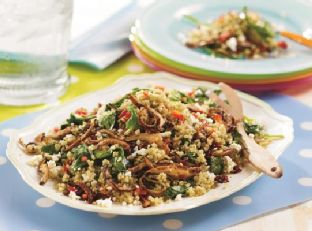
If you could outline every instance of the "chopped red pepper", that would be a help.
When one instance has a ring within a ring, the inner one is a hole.
[[[84,108],[80,108],[76,110],[75,113],[77,115],[82,116],[86,116],[87,114],[87,110]]]
[[[212,115],[212,117],[214,120],[215,121],[220,123],[221,121],[222,123],[222,116],[219,114],[216,114]]]
[[[180,121],[184,121],[185,120],[184,115],[177,111],[172,111],[172,116],[176,119]]]
[[[81,161],[85,161],[84,162],[88,160],[87,156],[82,156],[81,159]]]
[[[227,30],[225,33],[224,31],[221,35],[220,33],[219,39],[221,43],[222,41],[222,43],[229,39],[231,35]]]
[[[71,167],[67,164],[64,164],[63,169],[64,172],[67,173],[68,173],[69,167]]]
[[[195,93],[195,91],[193,89],[192,91],[187,93],[187,94],[189,97],[193,97]]]
[[[128,111],[128,110],[124,110],[120,113],[119,118],[122,122],[126,122],[127,120],[131,118],[131,112]]]
[[[283,49],[287,49],[288,48],[288,44],[284,41],[278,41],[277,43],[278,47],[282,48]]]
[[[149,98],[149,92],[147,91],[143,91],[143,94],[145,98]]]

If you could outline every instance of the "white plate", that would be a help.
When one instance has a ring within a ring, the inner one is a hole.
[[[44,186],[39,185],[38,176],[35,168],[28,165],[27,162],[31,157],[23,153],[18,146],[18,140],[20,137],[27,142],[32,140],[38,133],[43,132],[60,124],[67,118],[72,111],[82,106],[91,109],[95,107],[98,102],[107,103],[128,92],[135,87],[145,88],[154,85],[162,85],[168,88],[188,91],[197,86],[205,86],[212,90],[217,87],[215,84],[204,82],[183,79],[169,74],[161,73],[147,74],[133,76],[129,76],[121,79],[112,86],[104,89],[78,98],[70,102],[57,107],[41,115],[29,126],[17,131],[11,135],[7,148],[7,155],[9,159],[17,169],[26,183],[41,194],[62,204],[75,208],[87,211],[94,212],[128,215],[149,215],[167,213],[182,211],[200,206],[226,197],[250,184],[259,178],[262,175],[250,166],[246,168],[241,172],[230,177],[230,183],[220,184],[217,188],[213,189],[203,196],[190,198],[184,198],[180,201],[175,201],[156,207],[142,208],[138,206],[125,206],[113,204],[112,208],[106,208],[88,204],[82,201],[77,201],[72,199],[57,192],[53,187],[53,183],[49,182]],[[276,112],[266,103],[254,97],[243,93],[238,93],[243,102],[245,114],[251,118],[255,118],[266,127],[268,133],[277,134],[283,134],[285,138],[270,145],[269,150],[273,153],[276,158],[280,155],[293,140],[293,124],[291,119]]]

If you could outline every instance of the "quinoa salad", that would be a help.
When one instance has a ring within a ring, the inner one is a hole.
[[[268,57],[278,57],[289,47],[285,41],[279,41],[276,39],[277,35],[271,23],[260,17],[257,13],[250,11],[245,7],[239,12],[235,11],[231,11],[219,17],[210,23],[201,22],[192,16],[186,14],[185,18],[195,24],[196,28],[187,33],[185,44],[188,48],[197,49],[204,53],[218,57],[237,59],[256,59]]]
[[[180,200],[184,197],[193,197],[203,195],[219,185],[231,181],[231,175],[239,173],[247,163],[246,152],[232,115],[226,113],[209,98],[210,91],[203,87],[196,88],[189,92],[184,92],[177,90],[168,90],[161,86],[156,86],[151,88],[135,89],[112,103],[100,104],[91,111],[81,108],[71,113],[64,123],[44,133],[38,134],[32,142],[26,143],[20,138],[20,145],[26,155],[33,155],[27,163],[37,169],[39,182],[42,186],[49,181],[53,182],[57,191],[76,200],[81,200],[87,203],[109,208],[114,203],[125,205],[135,205],[144,207],[155,206],[175,200]],[[277,135],[269,135],[264,132],[264,128],[252,119],[245,117],[244,126],[246,133],[262,146],[266,146],[276,139],[282,138]],[[214,94],[222,94],[221,90],[214,90]]]

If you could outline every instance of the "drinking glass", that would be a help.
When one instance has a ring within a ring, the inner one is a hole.
[[[0,104],[17,105],[25,105],[52,102],[64,93],[69,83],[69,79],[67,71],[67,51],[70,32],[73,4],[73,0],[0,0],[0,19],[1,23],[0,32]]]

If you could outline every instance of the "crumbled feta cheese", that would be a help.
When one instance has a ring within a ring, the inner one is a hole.
[[[178,194],[175,198],[176,201],[181,201],[182,199],[182,194]]]
[[[27,164],[29,164],[29,165],[34,167],[38,166],[40,162],[41,162],[43,158],[42,155],[37,155],[33,156],[28,162],[27,160]]]
[[[196,89],[195,94],[196,95],[201,95],[202,93],[203,92],[199,89]]]
[[[125,158],[122,160],[122,162],[125,166],[126,165],[130,162]]]
[[[211,182],[214,182],[215,178],[216,177],[214,173],[207,171],[207,173],[208,177]]]
[[[127,176],[131,177],[131,172],[130,171],[126,171],[124,175]]]
[[[236,52],[237,50],[237,41],[235,37],[232,37],[226,41],[226,45],[233,51]]]
[[[247,135],[251,138],[254,138],[255,136],[255,135],[251,133]]]
[[[57,176],[58,172],[58,170],[56,166],[56,162],[53,160],[49,160],[47,163],[49,170],[49,172],[53,178],[54,177]]]
[[[213,123],[213,120],[211,118],[207,118],[206,121],[211,124]]]
[[[138,155],[136,154],[143,156],[145,156],[147,153],[147,149],[143,148],[141,149],[140,149],[134,152],[133,154]]]
[[[68,195],[71,199],[75,200],[79,200],[80,199],[79,195],[78,197],[74,191],[70,191],[69,195]]]
[[[228,173],[232,172],[234,168],[236,165],[236,164],[229,156],[225,156],[225,172]]]
[[[190,121],[191,119],[192,124],[199,124],[200,122],[195,116],[191,114],[190,117]]]
[[[106,107],[106,106],[107,105],[102,105],[98,110],[96,116],[96,117],[99,121],[99,117],[100,119],[105,111]]]
[[[56,162],[57,161],[60,159],[61,155],[60,152],[59,154],[53,155],[52,156],[52,160]]]
[[[160,136],[165,137],[170,137],[171,135],[171,131],[167,131],[160,134],[162,135]]]
[[[241,145],[236,143],[232,143],[229,147],[234,149],[238,151],[238,152],[242,149]]]
[[[110,208],[112,206],[112,202],[111,198],[107,198],[107,199],[102,200],[104,199],[96,200],[96,204],[102,207]]]

